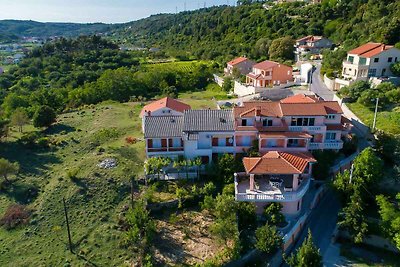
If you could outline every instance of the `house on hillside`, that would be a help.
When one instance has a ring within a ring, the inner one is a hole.
[[[265,88],[283,84],[293,81],[293,71],[292,67],[281,64],[277,62],[267,60],[254,65],[251,72],[246,75],[246,84],[251,86]]]
[[[251,71],[253,67],[256,63],[254,61],[250,60],[245,57],[239,57],[235,59],[232,59],[234,60],[228,62],[226,67],[224,70],[225,75],[233,75],[234,69],[236,69],[241,73],[239,74],[245,75],[251,72]]]
[[[169,97],[165,97],[163,98],[158,100],[150,103],[151,104],[146,105],[143,107],[139,116],[142,118],[142,129],[144,132],[144,128],[145,124],[144,122],[146,117],[150,116],[154,117],[167,116],[183,116],[184,111],[186,110],[190,110],[191,108],[190,106],[184,103]]]
[[[312,165],[317,162],[309,152],[283,152],[271,151],[260,157],[243,157],[243,164],[245,169],[244,173],[234,173],[235,189],[235,200],[242,202],[251,202],[255,203],[258,213],[262,213],[263,209],[270,203],[277,202],[282,205],[282,213],[286,215],[295,215],[299,213],[301,209],[304,195],[306,194],[309,188],[312,172]]]
[[[347,86],[356,81],[367,81],[373,78],[383,78],[393,76],[393,74],[390,69],[390,66],[400,60],[400,50],[393,46],[380,43],[374,43],[370,42],[354,49],[348,52],[346,60],[344,62],[343,60],[342,77],[335,79],[335,89],[338,90],[342,87]]]
[[[196,110],[186,109],[173,115],[163,115],[155,112],[143,113],[145,147],[147,157],[162,157],[177,158],[181,156],[187,158],[200,158],[203,164],[215,162],[221,154],[232,154],[243,158],[243,163],[245,171],[234,175],[235,185],[235,199],[238,201],[255,202],[258,212],[262,212],[265,206],[273,202],[279,202],[283,207],[282,212],[286,215],[296,215],[300,212],[303,202],[303,198],[310,186],[312,167],[316,161],[309,151],[316,150],[340,150],[343,146],[343,140],[349,133],[351,126],[348,120],[343,117],[340,105],[334,101],[325,101],[319,97],[299,94],[274,102],[260,101],[244,102],[241,106],[236,106],[231,110]],[[163,179],[182,177],[173,167],[165,167]],[[250,149],[258,151],[261,156],[255,157],[246,157]]]
[[[200,157],[205,164],[215,160],[219,154],[229,153],[234,154],[246,154],[248,150],[256,145],[261,154],[271,151],[288,152],[305,152],[313,150],[323,150],[327,149],[338,150],[343,147],[343,137],[347,136],[351,128],[347,121],[342,120],[342,111],[339,104],[334,101],[326,101],[314,96],[296,95],[279,101],[271,102],[262,101],[244,102],[241,106],[237,106],[230,110],[193,110],[187,109],[182,112],[166,115],[162,115],[152,112],[143,117],[143,127],[146,144],[146,153],[148,157],[159,156],[176,157],[180,155],[190,158]]]
[[[304,37],[297,40],[296,41],[295,48],[295,52],[296,60],[301,60],[308,54],[314,55],[318,55],[320,54],[322,49],[331,49],[333,45],[332,41],[322,36],[316,36],[310,35]]]

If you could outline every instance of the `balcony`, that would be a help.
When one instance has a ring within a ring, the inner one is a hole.
[[[270,186],[267,181],[254,190],[250,190],[248,180],[244,182],[238,182],[237,177],[235,177],[235,197],[236,201],[257,202],[291,202],[300,200],[306,193],[309,187],[310,183],[310,178],[305,177],[300,185],[296,191],[290,191],[293,189],[282,186]]]
[[[183,152],[184,150],[184,148],[182,147],[160,147],[158,148],[148,148],[147,151],[148,153],[161,152]]]
[[[342,149],[343,147],[343,141],[339,140],[334,140],[332,141],[328,141],[324,143],[324,149]]]
[[[317,131],[324,131],[326,130],[326,126],[289,126],[289,131],[294,132],[300,132]]]
[[[323,143],[311,143],[309,144],[309,148],[310,150],[329,149],[342,149],[343,147],[343,141],[339,140],[332,140],[334,141],[330,141]]]

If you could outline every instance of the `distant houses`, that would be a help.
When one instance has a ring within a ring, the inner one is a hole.
[[[348,52],[346,60],[343,61],[342,66],[342,76],[335,79],[334,89],[338,90],[355,82],[356,81],[368,81],[372,79],[381,79],[393,76],[393,74],[390,69],[390,66],[400,60],[400,50],[393,46],[381,43],[374,43],[370,42],[354,49]]]
[[[234,75],[235,69],[242,75],[246,75],[251,72],[253,67],[253,66],[257,63],[253,61],[248,59],[245,57],[238,57],[228,62],[226,67],[224,70],[225,75]]]
[[[331,49],[333,45],[332,41],[322,36],[316,36],[310,35],[304,37],[297,40],[296,39],[295,49],[295,53],[296,61],[302,60],[303,59],[308,55],[318,55],[320,54],[322,49]]]
[[[257,64],[253,66],[252,72],[246,75],[246,84],[256,87],[264,87],[262,88],[271,87],[278,85],[285,84],[289,82],[293,81],[293,70],[291,66],[284,65],[277,62],[267,60]]]

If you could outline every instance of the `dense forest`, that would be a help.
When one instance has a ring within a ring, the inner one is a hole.
[[[99,23],[89,24],[67,23],[44,23],[33,21],[5,20],[0,20],[0,43],[5,42],[9,42],[18,41],[22,37],[26,36],[31,37],[31,36],[45,38],[53,36],[58,36],[71,37],[105,32],[111,29],[112,26],[110,25]]]
[[[347,49],[368,41],[383,42],[393,44],[400,41],[400,1],[380,0],[373,1],[361,0],[340,1],[336,0],[325,0],[322,4],[308,5],[301,2],[264,6],[258,2],[247,4],[242,4],[236,7],[228,6],[214,7],[176,14],[169,14],[157,15],[127,24],[116,29],[113,34],[119,41],[146,47],[155,46],[169,52],[172,56],[186,54],[194,55],[199,58],[210,59],[220,58],[222,60],[243,54],[260,59],[262,55],[266,56],[270,41],[280,37],[289,36],[296,38],[310,34],[326,36]]]

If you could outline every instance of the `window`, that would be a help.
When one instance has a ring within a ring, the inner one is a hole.
[[[375,77],[376,75],[376,69],[369,69],[368,73],[368,77]]]
[[[315,118],[292,118],[291,122],[291,126],[314,126],[315,122]]]
[[[242,119],[242,124],[240,125],[244,126],[247,126],[247,120],[246,119]]]
[[[359,64],[360,65],[366,65],[366,58],[360,57]]]
[[[326,135],[326,140],[335,140],[336,138],[336,133],[332,132],[327,132]]]
[[[397,57],[395,57],[395,62],[397,62]]]
[[[181,138],[173,138],[173,145],[171,146],[176,147],[181,147]]]
[[[379,58],[374,58],[374,63],[378,63],[379,62]]]
[[[388,62],[392,62],[392,59],[394,58],[390,57],[388,58]]]
[[[161,148],[161,139],[153,139],[153,148]]]
[[[326,116],[326,119],[331,120],[335,119],[335,115],[331,114],[330,114]]]
[[[264,119],[263,122],[263,127],[272,126],[273,125],[273,121],[270,119]]]
[[[353,63],[354,59],[354,57],[352,56],[348,56],[348,61],[352,63]]]
[[[297,139],[288,139],[288,147],[298,147],[299,144],[299,140]]]

